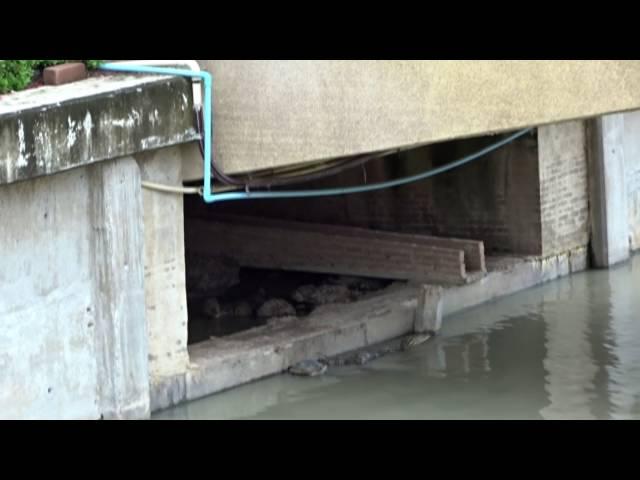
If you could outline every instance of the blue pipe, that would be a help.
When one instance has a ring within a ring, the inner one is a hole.
[[[533,128],[521,130],[479,151],[443,166],[415,175],[399,179],[361,186],[306,190],[297,190],[266,192],[240,192],[214,193],[212,188],[211,161],[213,121],[212,106],[212,77],[210,73],[204,71],[200,72],[190,70],[139,65],[125,65],[114,63],[105,63],[99,67],[103,70],[155,74],[196,78],[202,79],[204,86],[204,103],[203,107],[204,127],[204,179],[202,196],[206,203],[237,200],[288,198],[301,198],[331,196],[369,192],[377,190],[391,188],[422,180],[462,166],[503,146],[530,132]]]

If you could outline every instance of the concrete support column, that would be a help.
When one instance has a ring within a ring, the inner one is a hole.
[[[142,206],[139,168],[132,158],[123,158],[9,185],[0,185],[0,365],[0,419],[86,419],[145,418],[149,416],[149,386],[147,362],[147,337],[144,302]]]
[[[151,385],[152,409],[161,408],[167,404],[163,398],[175,395],[158,385],[175,385],[168,390],[184,390],[184,377],[189,361],[187,349],[188,322],[185,273],[184,222],[183,196],[143,188],[144,258],[145,292],[146,313],[149,336],[149,369]],[[182,158],[180,146],[144,153],[136,157],[141,173],[142,180],[165,185],[181,186],[182,182]]]
[[[593,266],[600,268],[605,268],[628,259],[630,254],[629,239],[628,209],[625,176],[624,139],[624,114],[615,114],[602,117],[589,122],[589,186],[591,213],[591,243]]]
[[[414,324],[414,330],[416,333],[429,332],[436,332],[440,330],[442,324],[443,294],[444,290],[441,286],[427,285],[423,285],[419,288],[418,295],[418,302],[416,310],[416,314]]]
[[[629,229],[630,239],[630,247],[632,251],[640,250],[640,111],[632,111],[624,114],[624,157],[626,188],[628,200]]]
[[[150,415],[148,368],[147,361],[147,331],[145,319],[143,264],[143,237],[140,173],[134,158],[128,157],[99,164],[89,169],[89,218],[93,225],[91,237],[90,252],[94,267],[93,272],[94,306],[96,315],[95,330],[96,360],[98,368],[97,399],[102,419],[132,419],[145,418]]]

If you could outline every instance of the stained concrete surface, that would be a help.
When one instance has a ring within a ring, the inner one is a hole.
[[[46,87],[20,92],[3,97],[0,107],[0,185],[47,175],[106,160],[122,157],[145,150],[155,149],[195,141],[198,137],[195,127],[190,84],[184,78],[148,77],[125,76],[100,77],[62,86]]]
[[[414,60],[199,60],[200,64],[214,75],[215,146],[216,159],[227,172],[234,173],[423,144],[500,132],[640,108],[640,61],[508,60],[440,61]],[[195,149],[194,155],[187,161],[185,175],[189,178],[202,177],[202,165]]]

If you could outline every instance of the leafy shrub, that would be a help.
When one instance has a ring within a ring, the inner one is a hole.
[[[34,61],[30,60],[0,60],[0,93],[5,93],[9,91],[21,90],[31,82],[34,70]]]
[[[0,60],[0,94],[9,92],[22,90],[32,82],[36,70],[50,66],[67,62],[69,60]],[[94,69],[98,67],[101,62],[100,60],[82,60],[86,65],[88,69]]]

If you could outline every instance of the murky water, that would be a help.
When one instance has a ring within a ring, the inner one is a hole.
[[[640,255],[629,263],[609,271],[590,271],[544,285],[447,318],[439,337],[409,352],[389,355],[362,367],[335,368],[321,378],[302,378],[280,375],[159,413],[153,418],[164,419],[640,419]]]

